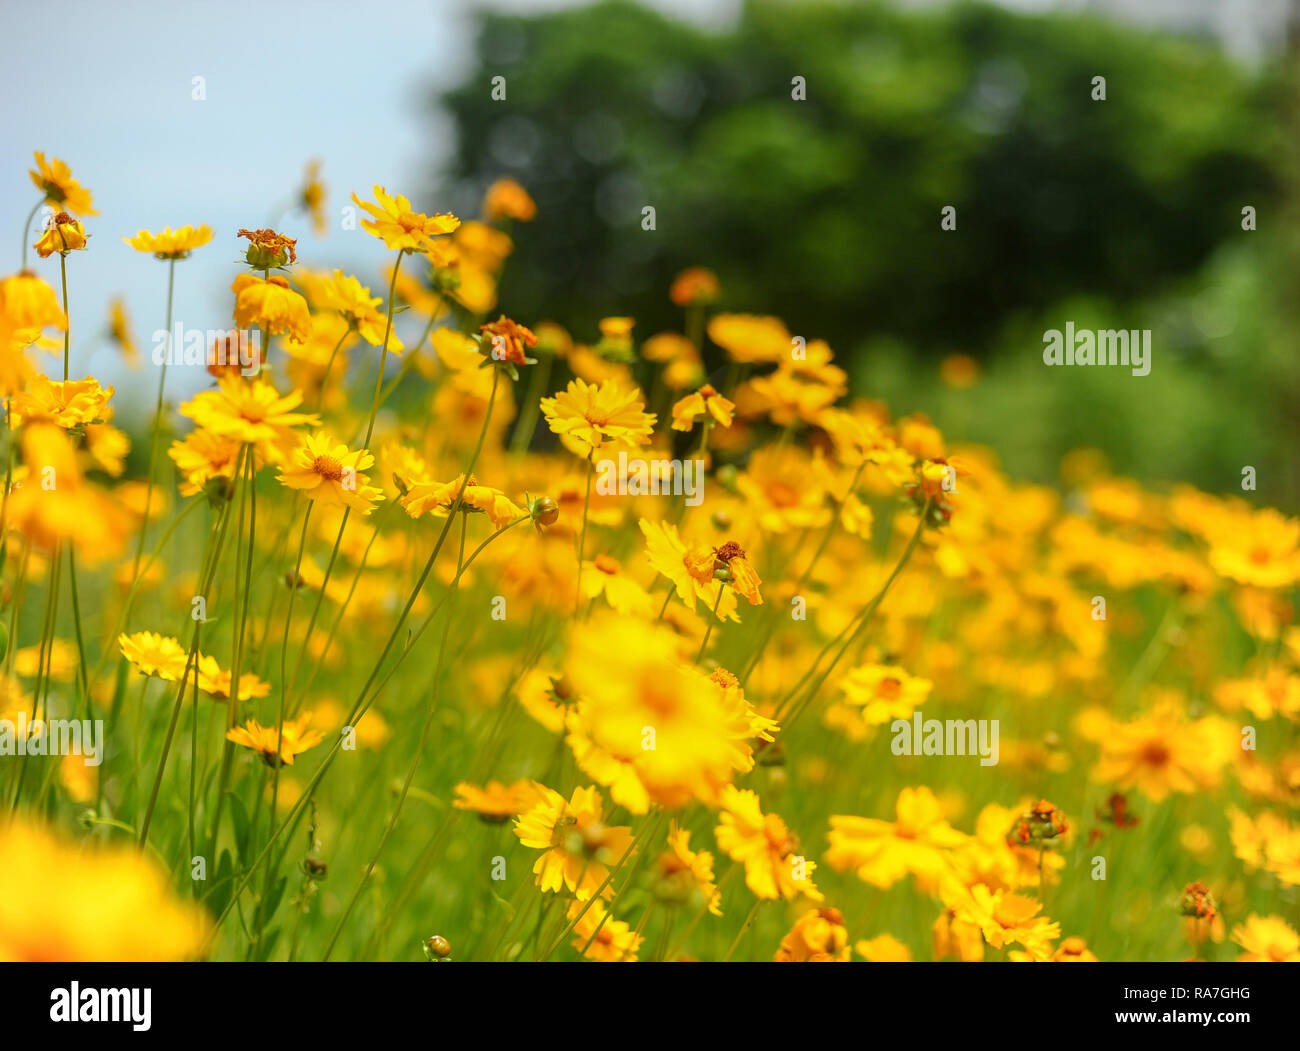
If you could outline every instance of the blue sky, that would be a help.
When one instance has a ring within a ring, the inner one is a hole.
[[[366,199],[374,182],[409,195],[420,210],[439,211],[439,201],[418,199],[431,158],[450,131],[426,106],[430,85],[454,83],[469,64],[473,5],[455,0],[384,0],[374,5],[347,0],[235,0],[218,4],[135,0],[45,0],[39,4],[0,6],[0,39],[14,43],[0,69],[0,140],[5,144],[0,176],[0,274],[18,269],[21,221],[37,198],[27,174],[33,149],[63,159],[91,192],[100,215],[87,221],[91,247],[68,258],[73,376],[91,374],[118,387],[115,403],[124,422],[148,413],[157,385],[152,367],[129,372],[106,340],[108,304],[113,295],[124,295],[135,336],[147,358],[151,334],[164,324],[166,265],[131,249],[120,240],[138,230],[207,222],[216,232],[215,240],[178,266],[174,317],[189,328],[223,328],[231,325],[229,284],[239,271],[236,229],[268,225],[274,204],[293,192],[308,158],[320,157],[334,221],[326,239],[316,240],[302,215],[286,216],[278,228],[300,239],[300,255],[310,264],[348,269],[380,295],[384,246],[361,231],[342,231],[336,217],[353,189]],[[660,9],[717,19],[735,8],[727,1],[663,0]],[[200,369],[168,370],[169,398],[178,399],[207,384]],[[41,261],[30,253],[29,264],[58,287],[57,257]],[[517,2],[491,5],[510,10],[553,8],[563,4]],[[193,99],[194,77],[204,77],[205,99]],[[68,66],[55,73],[51,58],[68,55]]]

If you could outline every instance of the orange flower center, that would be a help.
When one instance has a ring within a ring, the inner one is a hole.
[[[339,482],[342,478],[342,466],[334,457],[327,455],[317,455],[313,461],[312,468],[315,473],[328,480]]]
[[[791,486],[783,482],[770,482],[766,488],[768,498],[775,506],[783,508],[797,506],[799,498],[797,491]]]

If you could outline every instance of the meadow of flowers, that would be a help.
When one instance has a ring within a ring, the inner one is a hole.
[[[684,271],[665,293],[681,310],[681,331],[641,334],[630,317],[597,318],[573,334],[542,318],[513,319],[496,294],[516,226],[536,213],[526,189],[508,179],[490,187],[477,220],[421,211],[382,187],[351,196],[362,229],[390,252],[382,274],[345,275],[277,229],[209,230],[199,209],[182,228],[131,233],[129,217],[97,214],[91,194],[62,161],[36,153],[21,268],[0,280],[0,385],[6,411],[0,753],[0,959],[1016,961],[1299,960],[1300,629],[1293,625],[1300,525],[1225,478],[1227,496],[1118,478],[1087,448],[1066,458],[1059,488],[1017,483],[990,449],[953,444],[924,416],[854,396],[830,346],[769,316],[725,311],[726,289],[707,268]],[[135,442],[114,424],[114,388],[82,373],[67,310],[100,237],[123,237],[158,274],[158,326],[173,331],[172,302],[192,252],[240,252],[216,340],[150,362],[120,306],[109,317],[129,375],[156,407]],[[103,725],[101,763],[59,747],[57,720]],[[294,219],[326,224],[325,187],[309,167]],[[974,362],[951,358],[942,379],[979,404]],[[201,393],[172,399],[167,368],[206,369]]]

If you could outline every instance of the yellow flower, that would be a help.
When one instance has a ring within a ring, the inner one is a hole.
[[[1097,957],[1087,946],[1085,940],[1076,936],[1072,936],[1064,939],[1050,958],[1052,962],[1099,962]]]
[[[1050,943],[1060,936],[1060,924],[1038,915],[1042,908],[1042,903],[1023,895],[1001,891],[991,892],[987,886],[979,884],[967,892],[954,893],[949,903],[958,918],[979,928],[989,946],[1000,949],[1014,942],[1021,944],[1032,959],[1047,960],[1052,952]]]
[[[233,318],[241,328],[248,328],[257,323],[266,334],[286,333],[292,341],[301,343],[310,338],[312,326],[307,301],[299,294],[291,289],[287,279],[277,274],[264,279],[253,274],[245,273],[237,277],[231,287],[236,299]]]
[[[400,355],[405,346],[389,326],[386,315],[376,309],[383,300],[379,297],[371,297],[369,289],[361,285],[356,277],[335,269],[331,279],[323,283],[321,291],[322,305],[339,312],[362,337],[373,346],[383,345],[385,332],[388,328],[388,348],[392,352]]]
[[[729,785],[723,791],[721,798],[722,811],[715,835],[718,846],[734,860],[744,865],[747,886],[760,899],[792,899],[802,894],[815,902],[823,899],[811,877],[817,866],[813,861],[797,854],[798,842],[778,815],[763,813],[756,793]]]
[[[110,337],[120,350],[126,363],[132,370],[140,369],[140,355],[132,333],[123,298],[119,296],[112,299],[110,305]]]
[[[651,612],[651,599],[645,588],[629,575],[617,560],[605,554],[598,554],[594,559],[583,562],[582,597],[589,600],[603,593],[611,607],[619,613],[647,615]]]
[[[672,429],[680,431],[688,431],[692,429],[696,417],[703,415],[707,412],[723,428],[730,428],[735,409],[735,405],[716,391],[711,385],[706,384],[697,391],[679,400],[672,407]]]
[[[374,457],[366,450],[351,451],[322,431],[305,438],[302,445],[293,451],[288,462],[280,467],[278,481],[290,488],[302,491],[308,498],[325,506],[347,506],[368,516],[384,497],[380,489],[369,485],[369,477],[363,471],[374,464]]]
[[[59,304],[55,289],[29,269],[0,280],[0,312],[17,330],[40,329],[51,327],[65,330],[68,324],[67,319]]]
[[[218,390],[202,392],[189,402],[182,405],[178,411],[215,435],[247,444],[255,444],[266,458],[276,463],[282,462],[287,448],[294,444],[293,428],[300,425],[319,425],[319,418],[314,414],[292,412],[302,401],[301,392],[293,391],[283,397],[265,380],[246,381],[237,375],[221,378]]]
[[[82,427],[105,417],[108,402],[116,391],[114,387],[102,388],[94,377],[76,381],[54,381],[38,374],[32,378],[27,390],[15,396],[12,403],[10,422],[14,428],[30,421],[50,422],[66,430]]]
[[[633,931],[626,922],[607,918],[606,906],[597,899],[588,908],[580,898],[570,903],[565,915],[572,921],[576,919],[572,945],[588,959],[606,963],[623,962],[634,962],[644,938]]]
[[[1092,776],[1096,781],[1114,784],[1120,791],[1135,787],[1154,802],[1160,802],[1172,793],[1188,793],[1216,785],[1222,767],[1230,761],[1237,747],[1235,730],[1224,720],[1211,716],[1189,721],[1176,701],[1164,700],[1157,703],[1149,714],[1125,723],[1113,722],[1101,742],[1101,756]]]
[[[1295,963],[1300,962],[1300,936],[1279,916],[1262,917],[1253,913],[1247,917],[1245,925],[1238,925],[1233,930],[1231,936],[1245,951],[1237,957],[1238,962],[1282,962]]]
[[[922,704],[930,691],[932,683],[928,680],[911,676],[902,667],[872,664],[855,668],[847,674],[841,684],[848,704],[861,707],[864,721],[870,725],[878,725],[897,719],[910,719],[916,706]]]
[[[196,228],[189,224],[174,231],[169,227],[156,234],[146,230],[139,230],[134,237],[121,239],[138,252],[153,254],[157,259],[183,259],[188,257],[191,251],[212,241],[213,231],[208,225],[204,224]]]
[[[713,869],[713,855],[707,851],[695,851],[690,848],[691,831],[679,828],[675,819],[670,825],[665,850],[655,863],[656,896],[668,902],[679,903],[686,901],[693,889],[697,889],[702,896],[710,913],[716,916],[722,916],[721,895],[716,886]]]
[[[528,193],[516,180],[507,177],[496,180],[489,188],[483,201],[483,214],[490,221],[506,218],[529,223],[535,218],[537,209],[534,201]]]
[[[853,948],[869,962],[911,962],[912,954],[904,944],[890,934],[884,933],[873,939],[858,941]]]
[[[797,448],[768,445],[760,448],[753,453],[745,471],[738,476],[737,485],[763,530],[782,534],[793,529],[819,528],[830,522],[831,510],[825,503],[825,488],[816,481],[809,457]]]
[[[714,576],[718,558],[711,545],[693,544],[689,549],[672,523],[641,520],[639,524],[646,541],[646,557],[655,570],[673,582],[678,597],[689,609],[695,610],[697,598],[710,610],[715,610],[719,620],[737,619],[735,594]]]
[[[57,157],[46,163],[44,152],[35,152],[34,157],[38,170],[28,170],[34,185],[45,195],[46,202],[76,214],[91,216],[100,214],[92,208],[92,194],[73,178],[67,165]]]
[[[826,861],[839,872],[852,867],[860,879],[880,888],[888,888],[909,872],[913,875],[922,890],[933,890],[942,875],[950,869],[952,851],[965,845],[968,837],[943,821],[940,802],[928,787],[902,788],[896,803],[896,822],[845,815],[832,815]]]
[[[644,401],[640,391],[635,387],[626,392],[614,379],[598,386],[579,379],[573,379],[565,389],[554,396],[541,399],[541,407],[551,432],[578,440],[593,450],[609,440],[631,445],[643,445],[649,442],[657,416],[643,412]]]
[[[534,805],[539,798],[533,782],[526,780],[520,780],[508,786],[493,780],[481,788],[465,782],[458,783],[454,789],[456,797],[452,805],[458,809],[473,810],[484,821],[491,823],[503,822],[524,812]]]
[[[558,892],[566,886],[580,902],[589,900],[607,879],[610,865],[623,860],[633,840],[628,826],[607,826],[603,821],[601,793],[594,787],[577,787],[568,801],[559,793],[538,784],[539,801],[516,819],[514,832],[525,846],[544,851],[532,868],[542,891]],[[601,895],[607,898],[613,897],[613,888],[607,885]]]
[[[119,634],[118,641],[123,656],[143,674],[171,681],[179,680],[184,673],[189,655],[176,638],[145,631],[129,635]]]
[[[180,960],[194,957],[201,950],[209,928],[207,911],[174,895],[167,874],[156,866],[146,853],[133,848],[99,849],[89,840],[67,844],[47,829],[21,816],[0,827],[0,962],[59,962],[92,961],[119,962]],[[33,908],[33,893],[52,904],[49,908]]]
[[[285,720],[278,733],[276,724],[264,728],[256,720],[250,719],[241,727],[237,727],[227,732],[226,739],[255,751],[267,765],[273,767],[277,765],[277,741],[279,742],[278,761],[293,766],[295,757],[320,743],[324,739],[319,731],[308,729],[309,718],[303,717],[298,719]]]
[[[736,772],[746,766],[747,755],[732,746],[751,737],[748,721],[734,721],[730,698],[709,687],[705,675],[677,658],[677,636],[667,629],[609,611],[596,614],[572,635],[565,673],[580,699],[568,722],[578,764],[593,778],[610,786],[613,799],[634,813],[645,813],[651,801],[675,808],[695,799],[711,803]],[[618,763],[618,777],[609,777],[604,767],[607,757]],[[589,750],[594,744],[601,754],[592,755]]]
[[[783,938],[774,957],[774,962],[848,962],[850,958],[849,936],[842,915],[838,909],[823,908],[805,912]]]
[[[48,223],[42,235],[34,246],[40,258],[48,258],[51,254],[59,253],[65,255],[72,250],[85,250],[87,243],[87,236],[83,225],[66,212],[61,211],[53,216]]]
[[[438,517],[444,517],[449,514],[458,494],[462,506],[466,511],[486,513],[495,529],[500,529],[528,514],[499,490],[479,484],[472,475],[467,482],[464,475],[459,476],[447,483],[432,482],[413,484],[399,502],[411,518],[417,518],[426,513],[431,513]]]
[[[169,450],[169,455],[183,476],[178,489],[182,496],[193,496],[202,490],[212,478],[233,479],[241,446],[235,439],[217,434],[203,428],[197,428],[182,440],[174,441]]]
[[[390,196],[382,186],[374,185],[373,192],[378,205],[361,201],[354,192],[351,197],[355,204],[372,216],[374,220],[362,220],[361,227],[385,243],[389,249],[424,253],[433,243],[433,237],[454,232],[460,224],[460,219],[449,213],[437,213],[431,216],[413,212],[408,199],[400,195]]]
[[[328,222],[324,206],[327,187],[319,178],[321,164],[319,160],[313,159],[308,161],[305,167],[303,181],[298,192],[298,205],[309,213],[315,235],[323,238],[328,231]]]
[[[216,658],[207,655],[199,654],[197,664],[197,677],[199,690],[216,697],[229,699],[231,693],[232,673],[221,668]],[[270,692],[270,684],[262,680],[255,673],[245,673],[240,676],[238,701],[244,701],[268,696]],[[305,718],[302,725],[307,725]]]
[[[741,314],[719,314],[710,319],[707,329],[709,338],[726,352],[732,361],[740,363],[769,363],[787,360],[793,351],[793,339],[783,322],[776,318]]]
[[[1231,528],[1215,534],[1208,559],[1211,565],[1219,574],[1243,584],[1266,588],[1286,588],[1300,581],[1300,520],[1288,518],[1270,507],[1251,514],[1241,516]]]

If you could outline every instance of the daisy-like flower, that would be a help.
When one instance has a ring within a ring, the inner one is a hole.
[[[733,362],[750,364],[779,362],[788,359],[794,345],[793,338],[783,322],[774,317],[737,314],[719,314],[710,319],[707,330],[709,338],[717,345],[725,350]]]
[[[31,270],[24,270],[0,280],[0,312],[16,330],[37,330],[52,327],[62,330],[67,328],[67,319],[59,304],[57,294],[51,286]]]
[[[1052,952],[1051,943],[1060,936],[1060,924],[1039,915],[1043,904],[1027,896],[1001,891],[992,892],[984,884],[978,884],[968,892],[957,894],[949,903],[958,918],[978,926],[988,945],[994,948],[1002,948],[1012,943],[1021,944],[1032,960],[1047,960]]]
[[[822,908],[808,911],[797,919],[792,929],[784,936],[774,957],[774,962],[848,962],[851,954],[848,931],[842,915],[838,909]]]
[[[354,192],[351,197],[355,204],[372,216],[373,220],[362,220],[361,225],[368,233],[382,240],[389,249],[413,252],[425,252],[432,246],[434,237],[455,231],[460,225],[460,219],[449,213],[437,213],[431,216],[412,211],[410,201],[402,195],[390,196],[382,186],[374,185],[373,191],[377,204],[361,201]]]
[[[268,334],[286,333],[291,340],[301,343],[310,338],[312,325],[309,308],[304,297],[291,289],[286,278],[277,274],[264,279],[253,274],[245,273],[237,276],[230,289],[237,297],[233,317],[242,329],[257,324]]]
[[[460,475],[446,483],[430,482],[411,485],[400,501],[410,517],[417,518],[426,513],[431,513],[438,517],[446,517],[459,493],[461,506],[468,512],[481,512],[487,514],[494,527],[499,529],[529,514],[499,490],[479,484],[472,475],[467,482],[464,475]]]
[[[617,560],[605,554],[598,554],[594,560],[583,562],[582,595],[584,599],[591,599],[603,593],[613,609],[621,613],[646,615],[651,612],[651,597],[640,584],[626,572]]]
[[[483,336],[484,348],[491,360],[510,364],[516,366],[535,364],[537,360],[527,357],[527,350],[537,344],[537,337],[530,329],[502,315],[497,320],[480,326]]]
[[[744,865],[746,885],[760,899],[793,899],[801,894],[818,903],[823,898],[811,878],[817,864],[797,854],[798,842],[778,815],[763,813],[756,793],[729,785],[723,791],[721,798],[722,812],[714,834],[718,846],[734,860]]]
[[[20,813],[0,827],[0,956],[5,961],[44,963],[52,961],[155,961],[188,959],[199,955],[212,927],[208,910],[177,895],[166,871],[136,847],[107,848],[81,838],[74,841],[57,838],[46,824],[31,821]],[[33,887],[60,907],[38,910],[31,906]]]
[[[1088,947],[1084,939],[1076,936],[1072,936],[1064,939],[1050,958],[1052,962],[1099,962],[1097,957]]]
[[[49,204],[78,215],[93,216],[100,214],[92,207],[92,194],[73,177],[67,164],[57,158],[53,158],[47,163],[44,153],[38,151],[33,155],[38,169],[28,171],[33,183],[44,195]]]
[[[1221,770],[1237,750],[1235,729],[1216,715],[1189,721],[1176,701],[1159,701],[1147,715],[1126,723],[1112,722],[1101,741],[1101,756],[1092,774],[1095,780],[1113,784],[1121,790],[1135,788],[1154,802],[1160,802],[1172,793],[1188,793],[1217,784]]]
[[[244,724],[227,732],[226,739],[255,751],[269,767],[281,764],[293,765],[295,757],[322,742],[323,738],[320,732],[309,728],[309,717],[286,720],[278,731],[276,724],[265,728],[252,718]]]
[[[626,922],[606,917],[607,911],[603,903],[597,900],[588,907],[580,900],[576,900],[568,906],[566,914],[570,920],[576,920],[572,945],[588,959],[606,963],[625,962],[635,962],[639,950],[643,942],[643,937],[633,931]]]
[[[541,399],[541,407],[551,432],[577,440],[593,450],[610,441],[631,445],[643,445],[649,443],[657,416],[643,412],[644,400],[639,389],[624,390],[615,379],[597,386],[575,378],[565,389],[554,396]]]
[[[872,664],[855,668],[846,675],[841,685],[847,703],[861,708],[864,721],[870,725],[878,725],[897,719],[910,719],[915,708],[924,702],[933,684],[928,680],[912,676],[898,666]]]
[[[198,689],[215,697],[229,699],[231,695],[232,676],[230,671],[221,668],[216,658],[208,655],[199,654],[197,666]],[[245,673],[240,676],[238,695],[238,701],[246,701],[269,696],[271,686],[254,673]]]
[[[565,887],[580,901],[588,901],[605,881],[611,864],[615,864],[623,858],[632,842],[630,827],[604,824],[601,795],[595,787],[577,787],[568,801],[557,792],[538,784],[539,801],[516,819],[514,832],[525,846],[544,851],[533,866],[538,886],[544,891],[558,892]],[[601,896],[613,897],[613,888],[607,885]]]
[[[140,356],[138,348],[132,335],[130,322],[126,312],[125,303],[121,297],[115,297],[110,304],[109,336],[113,343],[119,348],[128,367],[137,371],[140,367]]]
[[[275,463],[283,462],[285,453],[280,450],[294,443],[293,428],[302,425],[319,425],[319,418],[314,414],[293,412],[302,400],[301,392],[293,391],[283,397],[265,380],[246,381],[236,375],[221,378],[218,390],[202,392],[180,407],[180,412],[217,436],[229,438],[241,443],[256,445],[264,457]]]
[[[691,610],[695,610],[697,599],[711,610],[715,609],[719,620],[737,619],[735,595],[714,575],[718,560],[712,545],[693,544],[689,548],[672,523],[654,522],[642,519],[639,524],[646,541],[646,557],[655,570],[673,582],[678,598]]]
[[[676,305],[681,307],[710,305],[716,301],[721,293],[720,283],[716,275],[711,270],[701,267],[693,267],[680,272],[672,283],[669,294],[671,301]]]
[[[188,657],[187,652],[176,638],[145,631],[132,634],[120,634],[118,640],[119,646],[124,657],[144,675],[157,677],[171,681],[178,680],[184,674]]]
[[[730,428],[735,410],[735,405],[716,391],[711,385],[706,384],[693,393],[677,401],[672,408],[672,430],[687,431],[691,430],[697,417],[707,414],[722,427]]]
[[[388,328],[388,350],[399,355],[404,349],[403,343],[389,327],[386,315],[377,309],[382,301],[381,297],[371,297],[369,288],[362,286],[357,278],[335,269],[331,278],[323,283],[320,289],[320,298],[324,306],[340,313],[362,338],[374,346],[383,345],[385,332]]]
[[[53,381],[39,374],[32,378],[27,390],[15,395],[10,409],[10,423],[14,428],[29,421],[43,421],[53,423],[66,430],[73,430],[103,419],[108,412],[107,406],[115,391],[115,387],[104,388],[92,377],[76,381]]]
[[[848,815],[832,815],[826,861],[839,872],[851,867],[862,880],[882,889],[890,886],[910,872],[923,890],[932,890],[951,866],[951,852],[966,845],[968,837],[943,820],[941,805],[929,787],[902,789],[896,803],[896,820],[892,822]]]
[[[713,549],[713,553],[715,561],[714,572],[715,577],[731,585],[732,589],[743,597],[752,605],[759,605],[763,602],[759,589],[762,582],[740,545],[734,541],[728,541],[721,546]]]
[[[721,895],[714,880],[713,856],[710,852],[692,850],[690,846],[691,832],[678,826],[675,820],[670,825],[665,848],[654,865],[655,895],[662,901],[679,904],[687,900],[694,890],[698,890],[703,897],[709,912],[716,916],[722,916]]]
[[[197,428],[182,440],[174,441],[169,450],[169,455],[182,475],[179,490],[182,496],[193,496],[203,490],[212,479],[218,478],[230,480],[234,478],[241,446],[235,439],[217,434],[203,428]]]
[[[170,260],[187,258],[193,250],[210,242],[213,236],[213,231],[208,225],[204,224],[197,227],[190,225],[183,226],[174,231],[169,227],[156,234],[146,230],[140,230],[134,237],[121,239],[138,252],[153,254],[155,258]]]
[[[1243,515],[1231,529],[1225,529],[1214,536],[1209,557],[1210,565],[1221,575],[1243,584],[1266,588],[1282,588],[1291,586],[1300,580],[1300,520],[1288,518],[1272,508],[1266,508],[1247,516]]]
[[[475,811],[481,820],[490,823],[499,823],[518,816],[536,803],[539,797],[532,781],[520,780],[508,786],[492,779],[483,788],[464,782],[455,785],[454,791],[457,798],[453,802],[454,808]]]
[[[911,962],[912,954],[904,944],[890,934],[885,933],[869,940],[860,940],[853,946],[856,952],[870,962]]]
[[[1245,951],[1237,957],[1238,962],[1281,962],[1300,963],[1300,935],[1279,916],[1262,917],[1251,913],[1244,924],[1234,927],[1231,936]]]
[[[521,184],[512,178],[507,177],[496,180],[488,189],[483,202],[483,214],[490,222],[505,218],[528,223],[535,218],[537,209],[535,202]]]
[[[290,488],[302,491],[308,498],[325,506],[347,506],[367,516],[373,511],[375,504],[385,498],[382,490],[369,485],[369,476],[362,472],[374,464],[374,457],[366,450],[349,450],[347,446],[336,442],[323,431],[305,438],[302,444],[290,454],[289,461],[280,467],[278,481]]]
[[[315,158],[307,162],[304,171],[303,181],[298,190],[298,207],[307,212],[311,219],[313,231],[317,237],[324,237],[328,230],[328,222],[325,210],[326,186],[320,179],[321,162]]]
[[[50,219],[42,235],[34,246],[39,256],[44,259],[56,253],[65,255],[72,250],[85,250],[87,243],[87,236],[83,224],[65,211],[60,211]]]

